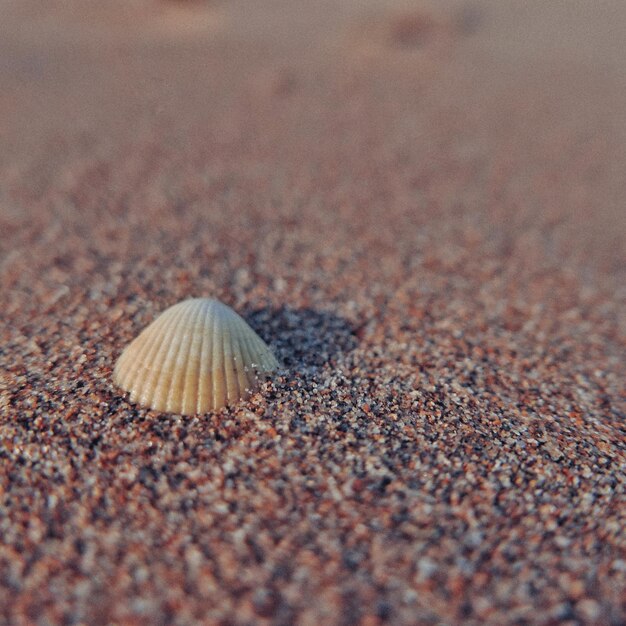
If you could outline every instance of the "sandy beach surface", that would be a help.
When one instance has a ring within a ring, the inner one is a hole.
[[[626,175],[626,3],[546,1],[232,0],[0,0],[0,624],[10,625],[443,625],[626,624]],[[189,297],[216,297],[237,310],[271,347],[285,368],[247,401],[213,414],[185,418],[134,407],[112,381],[112,369],[123,348],[164,308]]]

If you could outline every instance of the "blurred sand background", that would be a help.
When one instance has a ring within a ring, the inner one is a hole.
[[[374,137],[420,158],[420,168],[445,171],[434,163],[441,156],[471,164],[488,187],[497,176],[514,176],[515,193],[536,197],[522,208],[523,218],[504,198],[500,208],[523,229],[541,228],[562,255],[585,253],[588,261],[602,261],[614,268],[623,261],[624,235],[623,182],[626,70],[622,40],[626,29],[626,11],[621,2],[414,2],[361,0],[357,2],[256,2],[112,0],[105,3],[73,1],[29,2],[2,2],[0,49],[2,164],[5,231],[27,220],[33,204],[20,201],[19,190],[36,194],[52,179],[57,185],[132,145],[157,143],[165,149],[182,143],[177,159],[196,149],[190,139],[203,132],[222,145],[238,143],[251,161],[280,170],[300,162],[323,163],[329,149],[322,139],[337,130],[347,159]],[[274,152],[270,160],[254,153],[269,148]],[[88,160],[80,150],[92,151]]]
[[[404,0],[197,0],[0,0],[0,26],[0,617],[7,624],[623,624],[626,580],[624,482],[626,211],[626,4],[620,1]],[[187,420],[134,408],[111,383],[111,368],[125,344],[163,308],[188,296],[216,296],[242,313],[287,364],[286,372],[243,406]]]

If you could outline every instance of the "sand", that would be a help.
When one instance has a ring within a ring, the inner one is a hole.
[[[626,84],[623,57],[626,10],[622,2],[412,2],[259,0],[252,2],[22,0],[1,4],[0,35],[0,620],[11,626],[34,624],[364,624],[622,624],[626,621],[625,390]],[[217,413],[185,418],[137,408],[112,382],[112,367],[124,347],[166,307],[192,295],[216,297],[240,312],[286,366],[247,401]]]

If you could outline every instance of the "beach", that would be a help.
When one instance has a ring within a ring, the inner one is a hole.
[[[623,624],[626,620],[626,244],[626,72],[623,61],[624,3],[514,2],[295,1],[24,0],[0,3],[0,353],[0,624],[245,625]],[[113,382],[112,371],[123,349],[167,307],[189,297],[215,297],[237,311],[270,347],[283,367],[248,399],[217,412],[187,417],[138,408]]]

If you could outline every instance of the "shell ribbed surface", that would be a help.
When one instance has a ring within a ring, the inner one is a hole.
[[[131,401],[159,411],[189,415],[219,409],[244,397],[259,385],[259,377],[278,369],[278,363],[265,343],[236,312],[214,299],[200,298],[183,301],[166,310],[130,343],[119,358],[114,371],[114,382],[129,393]]]

